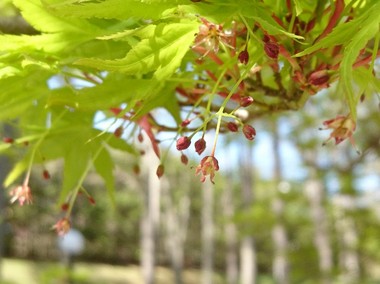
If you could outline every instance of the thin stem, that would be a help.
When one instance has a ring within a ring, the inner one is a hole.
[[[34,146],[32,151],[27,170],[26,176],[23,183],[24,186],[27,186],[29,182],[30,176],[31,171],[35,157],[36,154],[38,149],[46,136],[48,135],[52,128],[52,127],[49,128],[45,130],[45,131],[40,137]],[[61,113],[55,120],[52,124],[53,125],[63,117],[63,116],[67,111],[68,110],[63,110]]]
[[[377,54],[379,47],[380,37],[380,33],[377,33],[375,37],[374,47],[372,53],[372,57],[370,66],[369,71],[369,72],[373,72],[374,68],[375,61],[377,56]]]

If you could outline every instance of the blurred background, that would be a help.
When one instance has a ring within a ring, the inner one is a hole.
[[[97,202],[91,205],[86,196],[78,196],[72,218],[73,227],[83,236],[84,247],[74,255],[69,255],[59,248],[57,235],[52,227],[61,216],[61,207],[56,202],[62,183],[62,161],[34,167],[30,185],[33,190],[34,205],[20,207],[9,202],[9,189],[0,189],[0,283],[16,284],[53,283],[148,283],[204,283],[280,284],[303,283],[380,283],[380,122],[378,97],[367,98],[359,105],[357,129],[354,136],[361,155],[346,141],[336,147],[332,141],[322,148],[322,143],[330,136],[330,130],[319,131],[323,121],[344,113],[346,107],[332,100],[334,89],[333,85],[329,92],[322,92],[312,97],[302,111],[272,114],[252,122],[257,131],[257,138],[250,143],[240,134],[233,133],[224,135],[220,140],[216,154],[220,167],[213,186],[209,181],[202,184],[194,171],[200,159],[192,154],[193,150],[187,150],[189,165],[182,165],[179,152],[170,150],[165,166],[165,175],[159,180],[155,173],[159,163],[149,147],[144,148],[145,153],[140,160],[121,152],[112,152],[117,165],[114,171],[117,181],[116,202],[112,205],[102,181],[95,173],[88,176],[84,186]],[[11,23],[20,19],[8,0],[2,0],[0,4],[0,25],[12,29]],[[0,185],[13,165],[22,155],[18,148],[8,154],[0,154]],[[18,136],[10,126],[3,124],[0,128],[0,137]],[[49,171],[51,178],[47,180],[43,178],[44,169]],[[172,136],[174,134],[163,134],[162,140]],[[212,132],[208,138],[209,146],[213,138]],[[23,32],[33,34],[32,29]]]
[[[337,146],[332,141],[322,148],[321,144],[329,137],[329,131],[318,131],[325,118],[333,117],[340,106],[323,102],[328,93],[315,96],[302,112],[283,114],[279,117],[272,115],[253,122],[258,134],[253,144],[236,133],[222,135],[216,155],[221,167],[213,185],[208,181],[202,184],[194,173],[199,158],[192,155],[193,150],[188,150],[189,163],[186,167],[180,161],[180,154],[176,151],[169,151],[169,157],[165,165],[165,175],[159,180],[156,175],[158,162],[149,146],[140,160],[116,150],[113,155],[118,164],[114,172],[117,178],[116,203],[112,205],[101,180],[95,173],[88,176],[84,186],[97,202],[93,206],[86,196],[78,196],[72,219],[73,226],[84,236],[84,250],[73,258],[75,262],[70,272],[52,226],[60,217],[60,207],[56,202],[62,179],[62,165],[60,161],[34,167],[31,185],[34,196],[34,205],[20,207],[9,203],[9,190],[1,190],[0,268],[2,283],[316,283],[380,283],[380,168],[379,157],[380,125],[379,110],[375,98],[373,103],[364,101],[359,110],[358,128],[355,134],[356,142],[362,153],[358,155],[348,140]],[[11,155],[1,155],[1,181],[20,153],[16,151]],[[46,168],[52,177],[48,181],[42,178]],[[11,130],[6,125],[2,125],[2,135]]]

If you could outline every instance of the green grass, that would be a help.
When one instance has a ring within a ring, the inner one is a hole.
[[[1,272],[2,278],[0,284],[64,284],[68,283],[68,274],[64,267],[58,263],[54,263],[36,262],[17,259],[4,259],[2,262]],[[76,263],[72,275],[72,283],[79,284],[142,284],[144,283],[139,266],[119,266],[104,264],[98,264]],[[170,269],[162,267],[156,267],[156,284],[167,284],[174,283],[173,278],[173,274]],[[190,284],[201,283],[201,272],[198,270],[193,270],[187,269],[183,274],[184,284]],[[220,276],[215,275],[215,284],[225,283]]]

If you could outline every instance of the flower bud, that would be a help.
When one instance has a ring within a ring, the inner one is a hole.
[[[243,128],[243,132],[245,136],[248,140],[252,140],[254,139],[256,135],[256,131],[255,128],[254,128],[250,125],[244,125]]]
[[[190,124],[191,121],[189,119],[185,119],[183,122],[182,120],[181,127],[185,127]]]
[[[3,140],[4,143],[12,144],[14,141],[14,139],[10,137],[4,137]]]
[[[202,138],[195,142],[195,148],[196,152],[200,155],[202,154],[206,147],[206,142],[203,137]]]
[[[90,196],[89,198],[88,196],[88,202],[89,200],[90,204],[95,205],[96,203],[95,199],[94,198]]]
[[[276,43],[269,41],[267,42],[266,42],[264,46],[264,50],[265,52],[268,56],[269,57],[273,59],[277,59],[278,57],[279,51],[279,47]]]
[[[177,141],[176,146],[177,150],[182,151],[180,150],[184,150],[186,149],[190,146],[191,142],[190,138],[186,136],[182,136],[184,137],[180,137]]]
[[[181,157],[181,162],[185,165],[189,164],[188,163],[188,157],[184,154],[182,154]]]
[[[250,96],[244,96],[246,97],[241,97],[240,100],[240,106],[245,107],[247,107],[253,103],[254,99]]]
[[[362,94],[360,97],[360,101],[361,103],[364,102],[365,98],[366,98],[365,94]]]
[[[115,137],[120,138],[122,135],[124,130],[122,126],[120,126],[116,128],[114,132]]]
[[[133,167],[133,171],[135,175],[139,175],[141,171],[140,166],[137,164],[136,163]]]
[[[50,173],[45,169],[42,174],[44,179],[46,180],[50,179]]]
[[[227,124],[227,128],[232,132],[237,132],[238,130],[238,125],[236,123],[232,122],[228,122]]]
[[[157,177],[160,178],[163,176],[164,172],[164,165],[160,164],[157,168],[156,173]]]
[[[309,75],[308,82],[312,85],[322,85],[328,82],[329,80],[329,75],[327,70],[318,70],[320,71],[315,71]]]
[[[265,43],[270,41],[270,39],[268,35],[264,35],[263,38],[263,42],[265,42]]]
[[[61,206],[61,210],[63,211],[67,211],[69,207],[69,204],[67,203],[63,203]]]
[[[241,61],[239,62],[245,65],[248,63],[249,59],[249,54],[246,48],[245,50],[241,51],[238,56],[238,60]]]
[[[142,134],[140,132],[137,137],[139,142],[142,143],[144,140],[144,138]]]

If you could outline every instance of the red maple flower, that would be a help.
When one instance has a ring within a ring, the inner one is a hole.
[[[333,129],[329,137],[323,144],[324,146],[332,137],[335,141],[336,146],[337,145],[341,143],[343,141],[348,138],[357,151],[358,151],[353,138],[353,132],[355,131],[356,127],[356,123],[352,118],[350,114],[346,116],[338,115],[336,118],[324,121],[323,124],[326,127],[322,129]]]
[[[64,217],[60,219],[53,227],[56,231],[59,236],[62,236],[69,232],[69,231],[71,228],[71,224],[70,220],[66,217]]]
[[[30,204],[32,203],[32,197],[31,190],[29,186],[25,184],[21,185],[20,185],[11,190],[10,195],[12,196],[11,201],[11,203],[13,203],[18,200],[18,201],[21,207],[22,206],[25,204],[23,203]]]
[[[196,174],[197,176],[200,172],[201,174],[201,179],[200,177],[201,182],[204,182],[205,181],[207,176],[209,175],[210,176],[210,180],[213,184],[214,182],[215,172],[219,170],[218,160],[213,156],[207,156],[203,158],[200,163],[196,168]]]
[[[215,24],[208,21],[204,18],[200,18],[203,24],[199,27],[199,31],[196,36],[195,40],[195,44],[193,48],[203,44],[208,51],[202,56],[205,56],[211,51],[218,54],[219,48],[221,43],[228,47],[234,49],[229,43],[229,39],[230,35],[227,35],[223,30],[222,25]]]

